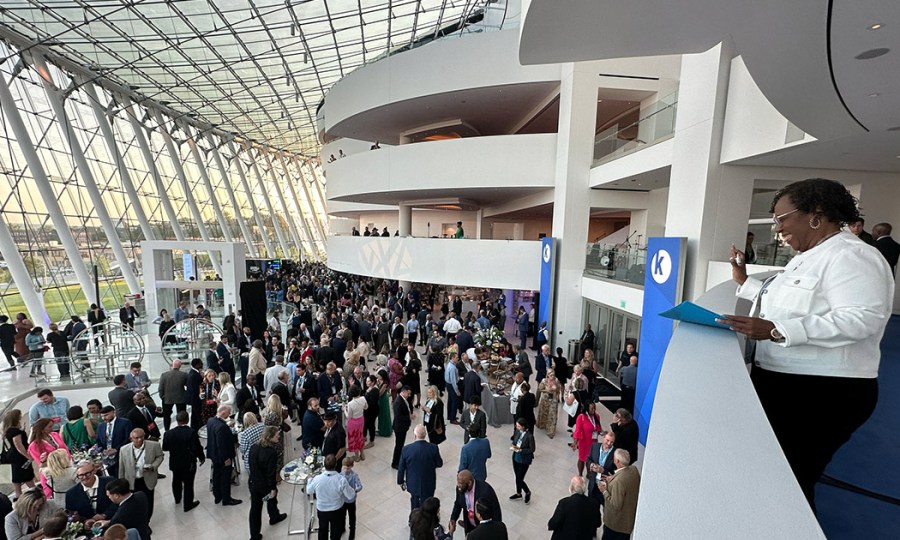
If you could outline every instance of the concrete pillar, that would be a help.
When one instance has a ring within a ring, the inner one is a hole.
[[[686,300],[694,299],[705,291],[708,264],[710,260],[727,260],[729,246],[744,239],[752,196],[753,183],[736,174],[731,167],[720,165],[720,153],[730,67],[733,54],[730,44],[721,44],[703,53],[684,56],[682,60],[678,109],[668,198],[665,235],[670,237],[687,236],[688,242],[684,296]]]
[[[405,237],[411,235],[412,227],[412,206],[400,203],[399,206],[399,216],[398,229],[400,237]]]
[[[581,284],[584,268],[590,211],[589,178],[592,161],[598,84],[596,64],[590,62],[562,64],[560,95],[559,120],[552,229],[552,235],[557,239],[555,295],[552,320],[548,322],[551,332],[551,347],[561,346],[569,339],[578,339],[582,329],[582,303]]]

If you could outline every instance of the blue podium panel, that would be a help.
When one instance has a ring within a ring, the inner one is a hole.
[[[647,262],[645,276],[637,382],[636,387],[634,416],[640,428],[640,443],[646,444],[658,380],[667,348],[673,333],[674,321],[659,314],[671,309],[680,302],[682,296],[687,239],[682,237],[652,237],[648,239]]]

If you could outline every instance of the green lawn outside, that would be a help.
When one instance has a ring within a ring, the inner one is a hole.
[[[44,289],[44,296],[45,306],[51,321],[63,321],[73,314],[69,309],[70,298],[74,305],[74,313],[84,316],[88,310],[89,304],[81,293],[79,284],[70,284],[58,288]],[[120,306],[124,295],[130,292],[123,278],[105,282],[100,282],[100,293],[107,310]],[[0,299],[0,306],[2,306],[2,312],[13,318],[16,313],[23,312],[28,313],[21,295],[16,288],[10,288]]]

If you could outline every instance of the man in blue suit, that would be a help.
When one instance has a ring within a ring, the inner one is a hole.
[[[67,490],[65,497],[65,508],[70,511],[77,512],[79,519],[83,521],[88,519],[99,520],[109,519],[115,514],[116,506],[108,497],[106,493],[106,486],[113,478],[106,476],[96,476],[93,464],[86,462],[78,466],[76,473],[79,483]]]
[[[424,424],[418,424],[414,431],[415,441],[404,447],[401,454],[398,470],[397,482],[409,492],[411,500],[411,510],[419,508],[424,500],[434,495],[436,487],[436,469],[442,467],[443,463],[438,446],[426,441],[427,433]]]
[[[492,457],[491,449],[489,440],[485,438],[485,434],[480,424],[471,424],[469,428],[470,440],[461,448],[460,455],[460,459],[458,471],[469,470],[478,482],[484,482],[487,477],[487,472],[486,461]]]
[[[229,374],[232,383],[236,385],[236,370],[234,361],[232,357],[230,348],[228,345],[228,336],[223,334],[220,338],[220,340],[216,347],[216,351],[220,359],[220,364],[221,370]]]
[[[109,405],[102,408],[100,412],[103,422],[98,426],[96,434],[96,444],[104,454],[104,464],[109,475],[117,479],[119,460],[119,449],[123,446],[130,443],[130,434],[133,429],[133,425],[127,418],[116,418],[116,408]]]

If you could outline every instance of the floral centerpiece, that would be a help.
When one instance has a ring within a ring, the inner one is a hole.
[[[100,448],[96,446],[81,445],[79,449],[71,452],[71,455],[73,463],[78,464],[85,462],[93,463],[95,466],[99,466],[103,464],[103,454]]]
[[[76,520],[74,514],[69,514],[67,518],[68,520],[66,527],[63,532],[62,537],[65,540],[75,540],[83,536],[85,531],[84,526],[80,521]]]
[[[492,356],[498,353],[500,349],[502,341],[504,337],[503,332],[493,326],[485,330],[480,330],[473,335],[473,340],[476,346],[481,348],[490,350]]]

